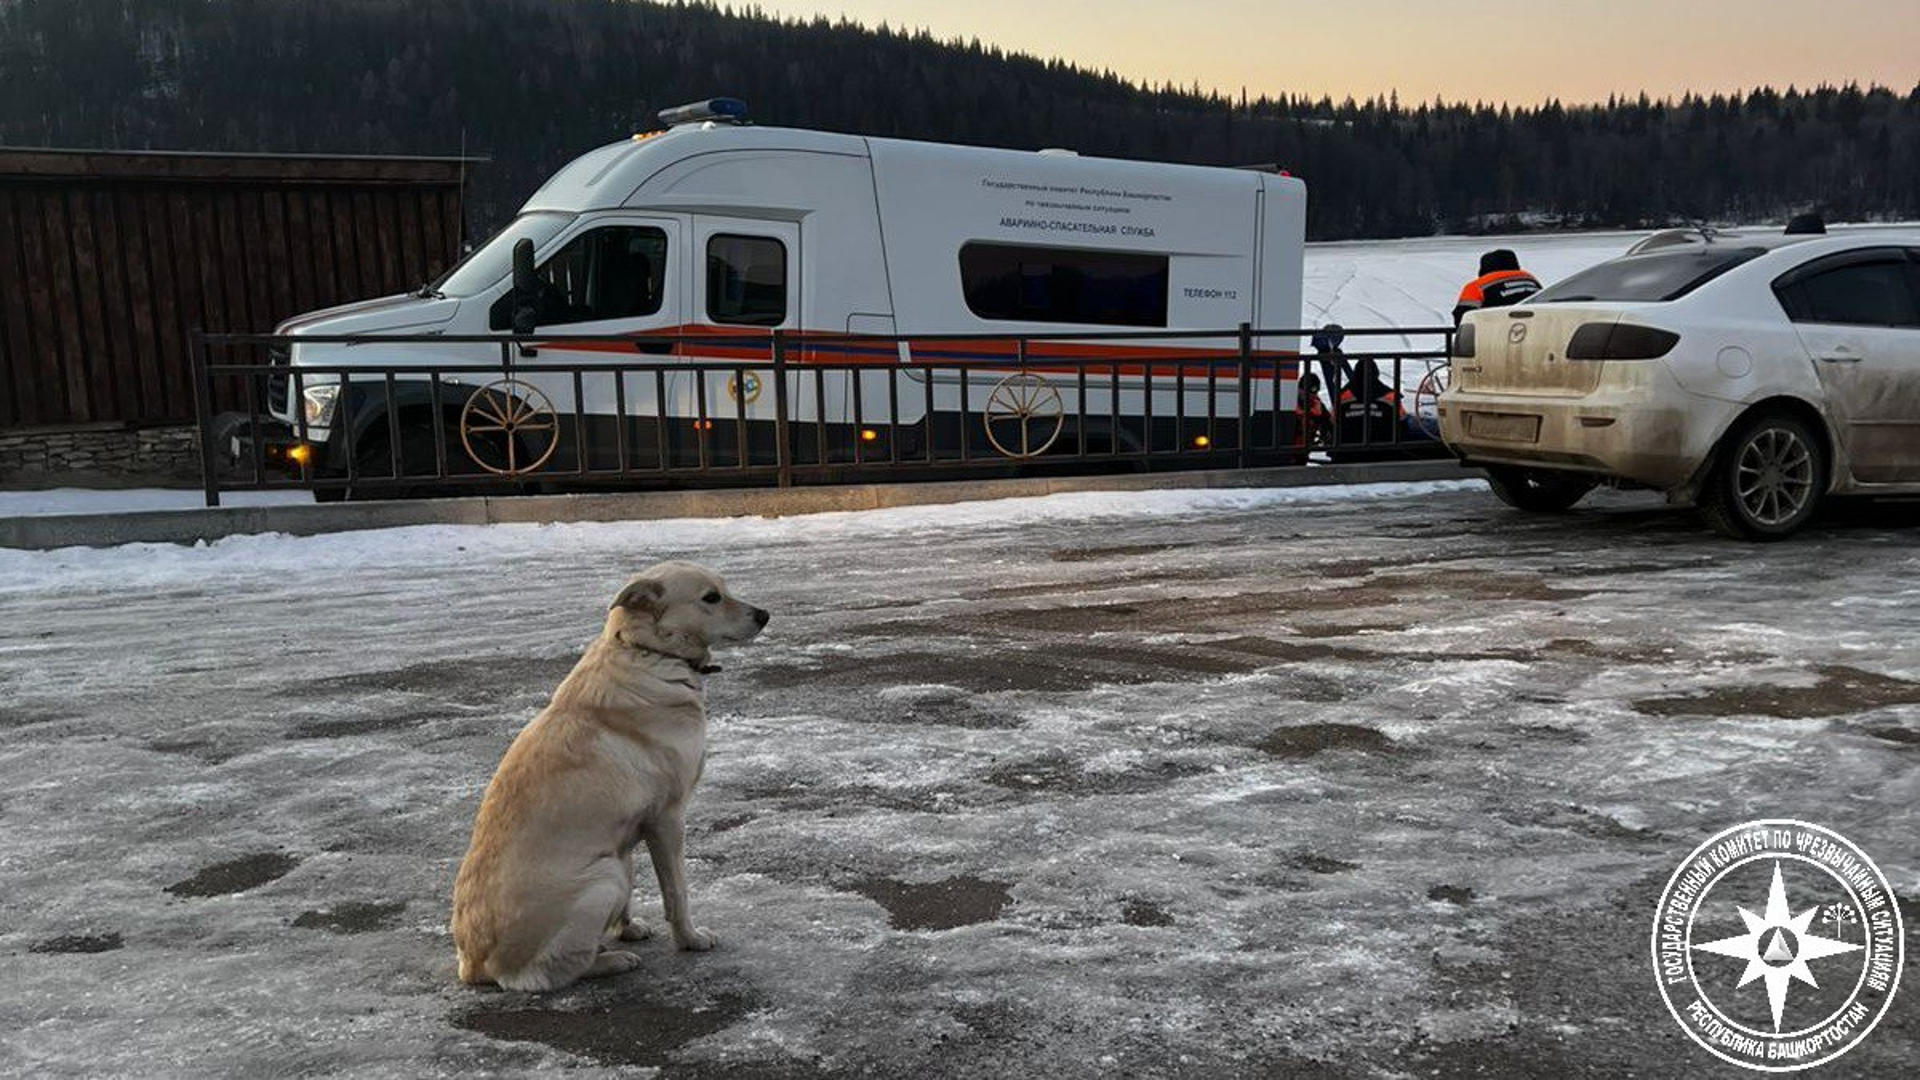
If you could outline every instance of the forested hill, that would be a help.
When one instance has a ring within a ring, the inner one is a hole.
[[[1510,227],[1516,220],[1580,226],[1631,226],[1681,220],[1756,221],[1816,207],[1837,218],[1920,217],[1920,90],[1847,87],[1580,107],[1497,108],[1381,101],[1337,103],[1305,96],[1253,100],[1153,86],[987,47],[826,22],[780,22],[753,11],[608,0],[0,0],[0,144],[92,147],[452,154],[463,146],[494,160],[476,170],[469,218],[476,230],[496,226],[555,167],[581,151],[649,127],[658,108],[719,93],[747,98],[761,123],[1025,148],[1064,146],[1089,154],[1224,164],[1276,163],[1308,179],[1315,238],[1412,235]],[[1276,81],[1285,81],[1284,49],[1275,49]]]

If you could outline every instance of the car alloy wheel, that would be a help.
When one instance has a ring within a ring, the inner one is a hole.
[[[1755,523],[1770,528],[1779,528],[1802,514],[1815,494],[1816,470],[1814,453],[1798,430],[1782,425],[1769,425],[1761,428],[1740,446],[1734,464],[1734,492],[1743,510]]]

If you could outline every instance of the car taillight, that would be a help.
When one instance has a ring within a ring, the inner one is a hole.
[[[1591,323],[1579,327],[1568,344],[1566,355],[1569,360],[1646,360],[1659,358],[1669,353],[1680,340],[1679,335],[1655,328],[1625,323]]]
[[[1475,353],[1476,342],[1474,325],[1470,322],[1463,322],[1457,329],[1453,338],[1452,355],[1457,358],[1472,358]]]

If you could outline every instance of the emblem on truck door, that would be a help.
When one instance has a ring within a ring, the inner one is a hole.
[[[1528,324],[1521,322],[1516,322],[1510,325],[1508,335],[1510,344],[1519,345],[1525,342],[1528,334]]]
[[[745,404],[754,404],[762,393],[762,383],[759,375],[752,372],[744,372],[737,376],[729,378],[727,388],[729,396]]]

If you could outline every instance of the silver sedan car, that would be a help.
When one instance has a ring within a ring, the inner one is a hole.
[[[1678,231],[1649,238],[1625,256],[1576,274],[1514,307],[1471,313],[1457,338],[1451,385],[1439,402],[1442,438],[1463,461],[1485,468],[1498,495],[1516,508],[1564,511],[1600,483],[1653,488],[1699,508],[1711,524],[1728,534],[1755,539],[1783,538],[1803,525],[1828,495],[1920,493],[1920,230],[1864,229],[1840,235],[1738,235]]]

